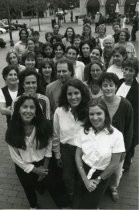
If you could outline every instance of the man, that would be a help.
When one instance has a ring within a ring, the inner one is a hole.
[[[74,76],[74,71],[73,64],[68,60],[64,58],[64,59],[59,60],[56,64],[57,78],[57,80],[49,84],[46,89],[46,94],[50,101],[51,113],[51,118],[52,120],[53,116],[55,110],[58,106],[59,95],[60,95],[62,87],[66,82]]]
[[[114,22],[112,27],[114,32],[113,36],[115,41],[116,44],[119,40],[119,35],[121,27],[120,23],[118,22]]]
[[[112,55],[112,53],[114,46],[114,38],[111,36],[109,36],[105,38],[103,42],[104,49],[103,50],[102,61],[104,62],[106,70],[108,67],[109,67]]]
[[[34,31],[32,34],[35,44],[35,52],[41,52],[42,54],[43,50],[43,43],[39,41],[40,35],[39,31]]]
[[[59,28],[59,26],[56,22],[53,27],[53,31],[52,36],[56,36],[60,38],[61,40],[63,36],[59,33],[60,26]]]

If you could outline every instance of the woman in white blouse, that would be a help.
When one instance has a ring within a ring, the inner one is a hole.
[[[47,166],[45,162],[46,157],[49,157],[49,152],[47,148],[48,142],[52,134],[52,128],[50,123],[43,115],[42,111],[36,98],[31,96],[23,95],[17,100],[11,122],[6,133],[6,141],[8,145],[10,152],[11,157],[14,163],[15,163],[15,167],[16,173],[19,179],[21,184],[23,187],[31,208],[38,208],[37,200],[37,196],[35,191],[36,189],[40,190],[43,185],[42,181],[48,173]]]
[[[59,165],[60,161],[60,159],[62,160],[63,170],[63,180],[65,184],[69,200],[69,205],[73,205],[72,204],[75,188],[75,178],[77,174],[75,162],[75,152],[76,148],[74,139],[75,140],[77,132],[82,128],[82,124],[84,123],[87,113],[87,109],[86,108],[90,98],[89,96],[89,92],[87,88],[80,80],[76,79],[67,82],[63,87],[59,100],[59,106],[56,110],[54,114],[54,120],[53,122],[54,128],[53,151],[55,152],[55,156]]]
[[[90,209],[94,209],[98,208],[99,202],[108,184],[109,179],[111,175],[117,167],[120,161],[121,153],[125,151],[123,137],[122,133],[115,128],[110,124],[110,117],[106,105],[103,103],[101,103],[97,100],[90,102],[89,107],[89,115],[83,128],[79,132],[75,142],[77,146],[76,153],[76,158],[75,156],[76,163],[81,179],[79,179],[77,190],[77,195],[76,193],[77,198],[75,199],[74,208]]]

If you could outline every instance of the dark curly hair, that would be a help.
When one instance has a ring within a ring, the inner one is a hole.
[[[72,79],[68,81],[62,88],[62,89],[59,99],[59,107],[63,107],[66,111],[68,111],[70,107],[67,97],[67,91],[69,86],[71,86],[77,89],[81,92],[81,101],[78,107],[76,113],[77,111],[76,115],[77,113],[77,119],[82,121],[86,118],[87,110],[87,105],[90,99],[90,96],[89,91],[86,86],[86,85],[83,84],[80,80],[76,79]]]
[[[89,108],[97,106],[102,110],[104,111],[105,115],[104,127],[107,128],[108,132],[109,130],[109,134],[112,134],[113,133],[113,129],[111,125],[111,121],[107,106],[106,105],[103,101],[104,100],[102,100],[98,98],[99,99],[94,99],[89,102],[88,107],[88,112],[87,117],[84,124],[84,133],[87,134],[89,133],[89,129],[92,127],[95,131],[95,132],[97,131],[95,127],[94,127],[90,121],[89,114]]]
[[[2,71],[2,75],[4,80],[6,80],[6,79],[8,75],[11,70],[15,70],[17,74],[18,77],[19,71],[19,70],[17,66],[15,65],[9,65],[5,67]]]
[[[103,73],[100,77],[98,81],[99,86],[102,87],[102,83],[106,80],[111,81],[113,81],[117,87],[119,84],[119,79],[117,75],[113,73],[109,72],[104,72],[106,73]]]
[[[49,120],[46,120],[42,112],[42,110],[37,99],[36,98],[31,96],[24,95],[19,97],[15,104],[14,111],[11,121],[6,132],[6,134],[5,138],[7,143],[12,146],[18,148],[25,150],[26,148],[25,135],[24,124],[22,120],[21,116],[19,112],[20,108],[25,101],[27,100],[31,100],[34,102],[36,110],[35,116],[31,123],[31,125],[34,125],[36,129],[36,147],[37,149],[41,149],[46,147],[48,143],[48,139],[52,136],[52,126]]]

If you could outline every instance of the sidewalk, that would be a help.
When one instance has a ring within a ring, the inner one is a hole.
[[[14,165],[9,155],[8,147],[4,140],[4,137],[6,129],[6,123],[5,118],[0,114],[0,161],[1,159],[0,168],[0,209],[25,209],[29,208],[29,205],[22,188],[16,175],[14,169]],[[106,192],[100,204],[100,208],[105,209],[132,209],[130,210],[138,209],[138,169],[139,151],[139,147],[137,147],[134,159],[129,172],[124,174],[121,181],[119,190],[120,194],[120,199],[118,203],[113,203],[110,198]],[[56,208],[55,204],[47,191],[42,197],[39,197],[39,202],[42,208],[48,209],[52,208]],[[6,48],[0,50],[0,87],[4,86],[4,82],[1,76],[1,72],[4,66],[6,66],[6,62],[5,60],[6,54],[10,48],[9,43],[8,43]],[[63,26],[60,30],[61,33],[64,33],[66,27],[71,26],[75,28],[76,33],[81,32],[82,28],[83,27],[76,24],[70,24],[68,23],[63,25]],[[41,25],[42,28],[41,37],[40,36],[41,41],[44,41],[44,36],[46,29],[51,30],[51,24]],[[14,42],[18,41],[18,32],[14,32]],[[111,26],[108,26],[107,32],[111,34]],[[92,24],[92,28],[94,32],[94,27]],[[137,43],[135,46],[137,47]],[[138,55],[139,57],[139,52]]]

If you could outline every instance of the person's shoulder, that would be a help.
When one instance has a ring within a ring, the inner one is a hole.
[[[76,63],[77,66],[81,66],[85,67],[84,63],[81,61],[77,60]]]
[[[132,106],[128,99],[125,98],[121,96],[121,102],[124,106],[125,109],[131,107],[132,107]]]
[[[38,93],[37,95],[39,99],[42,99],[46,101],[49,101],[48,97],[42,94]]]
[[[60,82],[58,81],[60,80],[55,80],[57,81],[54,81],[47,85],[47,89],[50,90],[54,89]]]
[[[117,138],[121,137],[122,139],[123,135],[121,131],[120,131],[115,127],[111,125],[111,126],[113,130],[112,136],[113,135]]]

